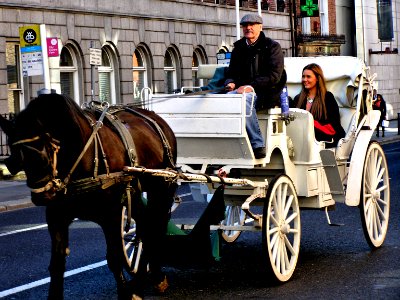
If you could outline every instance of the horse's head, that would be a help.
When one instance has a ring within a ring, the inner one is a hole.
[[[48,120],[42,117],[47,114],[52,114],[52,110],[41,105],[37,105],[38,101],[42,101],[46,104],[46,97],[51,95],[44,95],[30,103],[27,108],[17,115],[14,121],[10,121],[3,118],[0,119],[0,125],[7,135],[11,151],[10,157],[6,159],[5,163],[10,172],[14,174],[24,169],[27,180],[27,185],[31,188],[32,202],[37,205],[45,205],[53,200],[60,188],[61,181],[57,177],[57,157],[60,147],[60,143],[54,136],[54,130]],[[54,123],[54,127],[58,126]]]

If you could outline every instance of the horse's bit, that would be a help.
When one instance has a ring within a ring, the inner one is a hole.
[[[44,187],[33,189],[31,189],[31,192],[36,193],[41,193],[50,190],[54,186],[59,187],[61,184],[61,180],[56,178],[58,173],[57,168],[57,154],[60,148],[60,142],[52,137],[48,134],[46,134],[49,140],[49,148],[45,142],[46,153],[53,153],[49,155],[49,160],[52,171],[52,178]],[[12,146],[28,144],[39,140],[43,137],[37,135],[36,137],[25,139],[23,139],[13,143]]]

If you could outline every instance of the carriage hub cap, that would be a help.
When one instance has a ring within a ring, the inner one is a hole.
[[[283,221],[282,219],[279,223],[279,228],[280,236],[282,237],[287,234],[289,233],[290,229],[290,225],[285,223],[284,219]]]
[[[376,191],[375,190],[372,194],[374,202],[375,201],[380,198],[380,192]]]

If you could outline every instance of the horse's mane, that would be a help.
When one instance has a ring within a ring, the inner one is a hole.
[[[16,118],[26,119],[24,126],[30,126],[29,122],[33,122],[36,120],[42,124],[45,130],[49,130],[49,133],[54,133],[53,138],[69,140],[74,139],[79,146],[80,142],[82,141],[82,137],[84,133],[80,125],[80,120],[85,119],[82,109],[69,97],[65,95],[55,94],[43,94],[30,101],[26,108]]]

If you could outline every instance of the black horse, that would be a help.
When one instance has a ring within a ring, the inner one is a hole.
[[[166,287],[166,279],[162,272],[159,252],[166,230],[176,185],[158,177],[132,176],[127,178],[121,171],[127,165],[135,165],[150,168],[174,168],[176,160],[176,140],[174,134],[164,120],[153,112],[130,106],[119,106],[112,114],[107,112],[107,106],[98,105],[94,108],[82,109],[70,98],[56,94],[45,94],[38,97],[30,102],[26,109],[20,112],[13,122],[0,117],[0,125],[8,136],[12,155],[7,159],[6,164],[12,174],[24,169],[27,177],[27,184],[31,189],[32,201],[37,205],[45,205],[48,228],[51,238],[51,259],[49,267],[51,279],[49,291],[49,299],[63,299],[63,277],[66,257],[69,253],[68,242],[68,227],[75,218],[93,221],[100,225],[104,233],[107,246],[107,258],[108,266],[116,279],[119,298],[126,298],[130,299],[136,295],[142,297],[148,265],[153,283]],[[144,249],[138,271],[132,281],[128,282],[125,278],[123,270],[125,259],[122,248],[121,223],[121,210],[130,197],[132,204],[128,206],[137,225],[137,236],[141,237]],[[121,130],[130,133],[130,144],[134,143],[134,149],[127,150],[127,139],[121,138]],[[147,191],[147,205],[141,204],[141,191]],[[125,129],[118,129],[116,124],[122,125]]]

